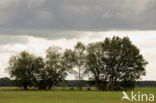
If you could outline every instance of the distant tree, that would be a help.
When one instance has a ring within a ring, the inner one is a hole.
[[[47,52],[45,65],[47,80],[46,80],[48,83],[48,89],[51,89],[51,87],[60,81],[66,80],[65,79],[65,78],[69,72],[71,72],[73,67],[72,56],[73,58],[72,53],[70,50],[66,50],[65,52],[61,52],[61,49],[58,47],[51,47],[45,52]]]
[[[76,74],[76,78],[78,78],[79,82],[79,84],[78,85],[80,90],[82,90],[82,83],[83,77],[86,75],[84,74],[85,68],[85,45],[83,43],[79,42],[78,41],[74,49],[75,57],[75,64],[78,70],[75,74]]]
[[[0,78],[0,86],[15,86],[15,85],[14,81],[7,77],[2,77],[4,78]]]
[[[34,60],[34,55],[31,54],[26,51],[21,52],[19,55],[13,56],[11,57],[9,61],[9,65],[7,69],[11,76],[11,77],[15,78],[15,80],[19,82],[20,86],[22,86],[26,91],[28,87],[28,86],[32,85],[33,79],[34,79],[33,74],[35,70],[33,66]]]
[[[107,38],[102,42],[93,43],[89,44],[87,49],[86,64],[87,72],[89,72],[93,74],[93,79],[95,79],[98,87],[101,90],[110,89],[108,90],[113,90],[123,88],[125,89],[128,88],[127,85],[125,85],[130,82],[131,82],[131,84],[135,82],[137,80],[143,75],[145,75],[145,67],[147,63],[144,59],[139,50],[136,46],[132,44],[128,37],[121,38],[117,37],[113,37],[111,40],[111,38]],[[122,82],[126,83],[124,86],[123,83],[120,82]]]

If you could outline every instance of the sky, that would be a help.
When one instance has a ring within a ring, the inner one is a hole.
[[[141,53],[148,62],[149,63],[146,67],[147,75],[141,78],[144,80],[156,80],[156,62],[155,64],[156,58],[156,0],[0,0],[0,77],[9,76],[5,69],[8,65],[8,61],[11,55],[15,55],[23,50],[27,50],[30,52],[39,56],[45,56],[45,51],[48,47],[53,46],[59,46],[64,49],[69,48],[73,48],[77,41],[81,41],[87,44],[91,42],[101,41],[108,37],[118,36],[121,37],[128,36],[135,45],[139,48]],[[75,79],[71,75],[66,78],[69,79]]]

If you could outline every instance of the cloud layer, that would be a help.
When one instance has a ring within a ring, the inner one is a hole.
[[[156,0],[1,0],[0,3],[0,34],[6,34],[31,35],[55,38],[58,38],[63,36],[62,34],[58,34],[55,32],[62,31],[97,31],[120,30],[156,30]],[[66,37],[70,38],[76,36],[73,34],[67,34]]]

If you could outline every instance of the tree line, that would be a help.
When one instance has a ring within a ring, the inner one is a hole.
[[[46,50],[46,56],[45,58],[32,54],[27,51],[23,51],[16,55],[10,57],[8,68],[6,68],[12,78],[16,80],[21,87],[26,90],[30,87],[36,87],[39,89],[46,89],[50,90],[53,86],[59,82],[63,82],[69,74],[75,75],[79,81],[78,86],[81,91],[83,85],[81,82],[85,76],[89,76],[89,80],[95,81],[96,87],[100,90],[114,90],[129,89],[134,88],[137,80],[141,79],[141,75],[142,76],[146,74],[145,67],[147,65],[147,61],[143,57],[140,52],[138,48],[132,43],[128,37],[119,38],[115,36],[111,38],[107,38],[103,41],[91,43],[85,45],[81,42],[77,42],[74,48],[74,50],[70,49],[63,50],[59,47],[54,46],[50,47]],[[77,68],[78,70],[73,69]]]
[[[59,82],[55,85],[53,86],[58,87],[62,87],[62,90],[65,90],[66,86],[67,88],[70,87],[69,90],[75,90],[73,89],[78,90],[80,89],[78,88],[74,88],[79,86],[79,80],[65,80],[65,82],[61,82],[61,81]],[[4,78],[0,78],[0,87],[13,87],[18,86],[18,85],[15,80],[11,80],[13,79],[6,77],[2,77]],[[136,87],[148,87],[152,88],[151,87],[155,88],[156,86],[156,81],[137,81],[136,83]],[[87,88],[85,89],[90,90],[92,89],[90,87],[96,87],[96,85],[95,81],[89,80],[84,80],[80,83],[82,83],[82,87],[89,87]]]

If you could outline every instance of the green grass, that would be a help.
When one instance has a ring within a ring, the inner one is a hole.
[[[95,88],[92,88],[93,91],[69,91],[69,88],[66,88],[65,91],[60,91],[64,88],[53,88],[53,90],[51,91],[20,91],[18,88],[14,87],[9,88],[7,87],[1,87],[0,90],[0,103],[130,103],[132,102],[127,101],[123,101],[121,102],[122,92],[120,91],[116,92],[112,91],[96,91]],[[139,91],[142,93],[153,93],[155,96],[156,94],[156,88],[136,88],[135,91]],[[139,103],[148,103],[146,102],[136,102]],[[156,101],[154,102],[155,103],[156,103]]]

